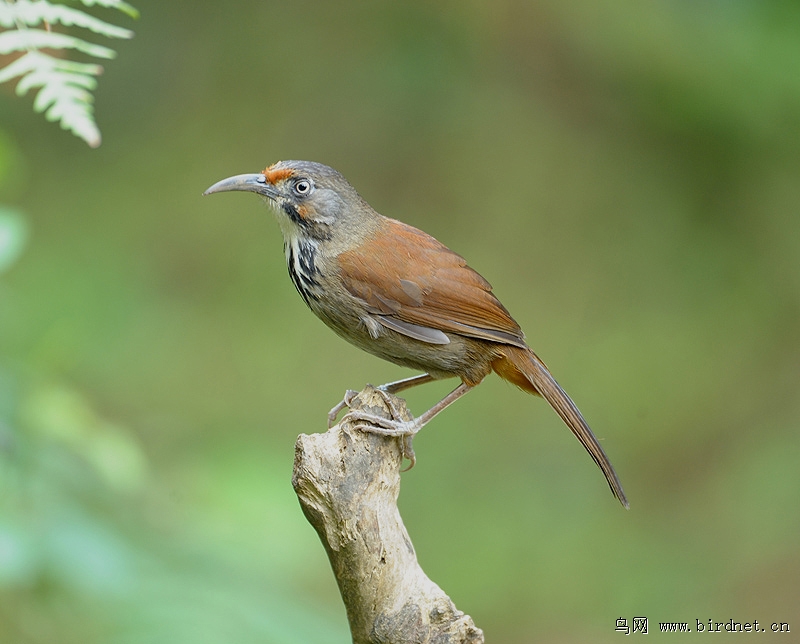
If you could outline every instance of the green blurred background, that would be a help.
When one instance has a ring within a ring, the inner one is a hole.
[[[96,151],[31,112],[31,98],[17,99],[6,85],[0,98],[0,200],[27,234],[27,246],[0,276],[0,642],[8,644],[316,643],[349,641],[344,611],[322,547],[300,511],[289,481],[296,434],[324,430],[326,413],[346,389],[411,375],[345,344],[309,313],[286,276],[280,231],[253,195],[199,196],[215,180],[290,158],[319,160],[338,168],[379,211],[423,228],[460,253],[487,278],[603,440],[632,503],[627,513],[614,501],[596,467],[548,406],[493,377],[431,424],[415,441],[419,464],[404,476],[400,505],[423,568],[495,642],[616,642],[616,618],[649,617],[650,639],[685,641],[689,635],[658,636],[658,622],[784,622],[800,633],[800,323],[800,9],[795,2],[657,0],[322,2],[136,0],[140,21],[95,12],[137,32],[101,78],[96,105],[105,143]],[[447,381],[409,392],[409,403],[418,413],[455,385]]]

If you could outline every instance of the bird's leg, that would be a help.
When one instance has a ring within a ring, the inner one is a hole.
[[[353,428],[373,433],[390,436],[407,437],[413,437],[426,424],[447,407],[469,391],[472,387],[462,382],[459,386],[432,407],[417,418],[407,421],[397,417],[395,405],[386,397],[390,394],[379,388],[391,411],[393,418],[388,419],[360,410],[351,410],[342,418],[342,422],[346,421],[355,422]]]
[[[349,421],[354,422],[353,429],[389,436],[399,437],[402,441],[402,455],[411,462],[404,472],[414,467],[416,459],[412,443],[413,438],[419,430],[439,413],[473,387],[463,383],[416,419],[404,420],[394,400],[394,394],[409,388],[435,380],[433,376],[427,373],[386,384],[374,389],[383,399],[390,412],[390,420],[362,410],[349,410],[341,422]],[[338,414],[345,406],[349,407],[357,392],[347,389],[344,399],[329,412],[329,427],[333,425]]]
[[[428,373],[419,375],[388,383],[387,383],[376,388],[379,390],[391,394],[395,394],[407,389],[423,384],[434,381],[436,379]]]
[[[376,388],[377,391],[391,394],[395,394],[412,387],[432,381],[436,379],[427,373],[384,384]],[[342,401],[332,408],[328,414],[328,428],[330,428],[336,423],[336,418],[343,408],[347,407],[358,392],[351,390],[347,390]],[[389,407],[394,413],[393,405],[388,398],[383,397]]]
[[[382,387],[389,387],[400,384],[404,385],[401,389],[410,387],[416,384],[422,384],[422,382],[418,382],[411,384],[407,384],[409,381],[418,379],[414,377],[386,385],[374,390],[383,400],[390,412],[391,418],[397,421],[403,422],[403,414],[398,407],[393,393],[388,392]],[[406,471],[414,467],[416,462],[416,458],[412,443],[413,435],[409,435],[399,436],[401,443],[401,452],[403,458],[409,460],[409,466],[401,471]],[[368,420],[373,418],[382,418],[363,411],[364,417],[359,420]],[[356,424],[353,429],[363,429],[372,426]],[[349,412],[342,420],[353,418],[354,412]],[[398,389],[393,389],[393,391],[398,391]]]

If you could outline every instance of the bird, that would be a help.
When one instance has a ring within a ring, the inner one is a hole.
[[[343,417],[358,422],[361,429],[392,436],[411,438],[437,414],[478,385],[491,371],[524,391],[544,398],[587,450],[604,475],[613,494],[626,509],[630,506],[613,466],[575,403],[556,381],[545,364],[527,344],[522,329],[494,294],[490,283],[468,265],[465,259],[425,232],[400,221],[378,214],[336,169],[312,161],[286,160],[269,165],[262,172],[234,175],[212,184],[203,195],[240,190],[260,195],[273,210],[283,236],[285,256],[291,281],[310,310],[338,335],[362,350],[421,374],[377,387],[394,411],[389,395],[439,379],[460,378],[460,384],[431,408],[410,421],[395,415],[390,420],[359,410],[351,410]],[[352,391],[329,413],[329,426],[333,424],[338,413],[352,401]]]

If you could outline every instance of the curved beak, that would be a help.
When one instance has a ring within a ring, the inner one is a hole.
[[[253,192],[267,197],[273,199],[280,195],[271,184],[267,183],[266,177],[261,173],[243,174],[230,177],[222,180],[214,184],[204,191],[202,195],[207,195],[220,192],[233,191],[244,191]]]

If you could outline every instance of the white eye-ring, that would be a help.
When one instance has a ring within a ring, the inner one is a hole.
[[[304,196],[308,195],[311,191],[313,186],[311,180],[307,179],[299,179],[294,183],[293,188],[294,192],[299,196]]]

